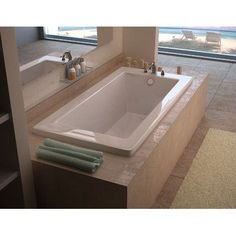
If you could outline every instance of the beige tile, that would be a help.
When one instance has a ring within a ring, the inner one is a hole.
[[[217,91],[216,95],[225,96],[223,97],[228,98],[232,99],[236,98],[236,81],[234,82],[223,81],[221,85],[219,87]]]
[[[236,64],[234,63],[232,63],[230,69],[229,73],[230,72],[236,73]]]
[[[212,89],[214,90],[208,90],[206,101],[206,109],[208,107],[215,95],[217,91],[217,89]]]
[[[198,65],[199,68],[205,69],[213,71],[219,70],[223,70],[227,71],[229,70],[231,66],[230,63],[224,62],[214,61],[210,60],[206,60],[202,59]]]
[[[226,82],[236,82],[236,71],[229,70],[229,71],[226,76],[224,80]]]
[[[209,78],[208,83],[208,89],[211,90],[217,90],[218,89],[222,82],[223,81],[219,80]]]
[[[157,198],[155,204],[151,207],[154,208],[170,208],[171,204],[173,201],[181,184],[183,180],[182,178],[174,177],[175,176],[170,176],[164,186],[162,190]]]
[[[201,124],[206,127],[209,128],[213,128],[231,131],[234,132],[236,132],[236,113],[220,111],[208,109],[207,110],[205,113],[205,117]]]
[[[165,66],[169,65],[169,62],[171,58],[171,56],[160,54],[158,54],[157,58],[157,62],[158,66]]]
[[[180,178],[184,178],[188,172],[190,168],[194,158],[195,158],[197,151],[197,150],[191,148],[192,144],[188,145],[188,148],[186,148],[183,154],[177,163],[171,174],[171,176],[179,177]]]
[[[188,144],[187,148],[197,151],[198,151],[198,150],[202,143],[207,133],[208,129],[208,127],[201,124],[204,122],[205,122],[204,117],[201,121],[201,122],[193,135],[189,143]]]
[[[236,113],[236,97],[233,97],[229,98],[225,96],[215,95],[208,107],[209,109],[221,111],[230,112]]]
[[[213,73],[210,71],[208,73],[208,80],[213,82],[217,81],[217,82],[221,81],[222,82],[224,80],[227,75],[227,73],[223,72],[215,71],[217,72]]]
[[[170,60],[170,65],[175,66],[184,66],[182,67],[189,66],[194,67],[198,66],[201,60],[199,59],[190,58],[186,57],[179,57],[181,56],[177,57],[173,56],[172,57]]]

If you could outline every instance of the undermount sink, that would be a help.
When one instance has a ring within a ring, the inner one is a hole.
[[[27,83],[40,77],[51,76],[50,72],[51,73],[54,72],[54,76],[58,77],[60,79],[64,79],[65,77],[65,65],[62,64],[65,64],[61,59],[60,57],[50,56],[45,56],[30,62],[20,67],[20,72],[22,83],[23,86]]]
[[[65,64],[60,57],[46,55],[48,56],[45,56],[30,62],[24,65],[20,66],[20,73],[24,103],[25,110],[28,110],[62,89],[69,85],[65,78],[65,69],[66,65]]]

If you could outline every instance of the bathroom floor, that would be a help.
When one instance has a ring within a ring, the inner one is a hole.
[[[158,65],[162,66],[164,69],[172,71],[179,65],[183,67],[183,73],[187,70],[203,71],[209,73],[209,83],[207,101],[205,115],[202,120],[185,150],[172,172],[152,208],[169,208],[183,180],[186,175],[199,148],[209,128],[215,128],[229,131],[236,132],[236,74],[236,63],[231,63],[221,62],[198,59],[163,55],[159,54],[158,57]]]

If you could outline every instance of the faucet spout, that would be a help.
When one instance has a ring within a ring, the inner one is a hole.
[[[156,66],[154,62],[153,62],[149,68],[150,70],[151,68],[151,73],[154,74],[156,74]]]
[[[62,57],[62,61],[65,61],[65,58],[68,58],[68,61],[71,61],[72,60],[72,56],[70,51],[67,51],[63,53]]]

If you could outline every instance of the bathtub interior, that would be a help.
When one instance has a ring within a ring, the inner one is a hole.
[[[147,81],[150,76],[144,75],[139,75],[126,72],[119,75],[115,80],[108,84],[84,101],[65,113],[64,115],[56,119],[54,122],[58,127],[66,127],[66,129],[79,129],[121,138],[128,138],[140,124],[162,100],[170,90],[174,87],[178,80],[152,76],[153,83],[152,85],[148,85]]]

